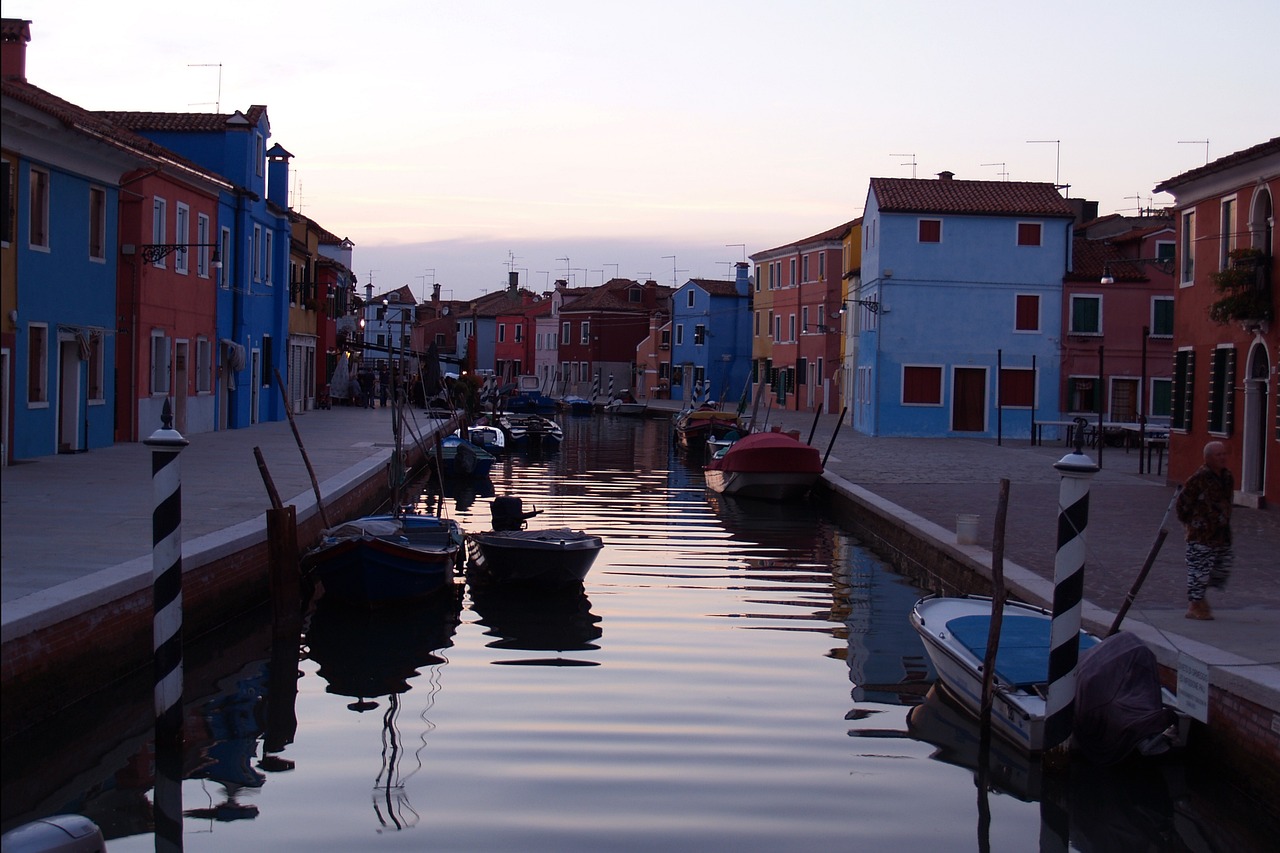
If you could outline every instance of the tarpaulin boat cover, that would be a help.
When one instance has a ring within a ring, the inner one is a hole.
[[[1102,765],[1112,764],[1124,758],[1143,740],[1161,733],[1174,722],[1174,714],[1163,705],[1155,654],[1139,639],[1130,632],[1118,632],[1084,654],[1077,669],[1074,723],[1072,737],[1073,745],[1089,760]]]
[[[727,471],[808,473],[821,474],[823,469],[819,450],[784,433],[767,432],[747,435],[733,443],[723,455],[713,460],[707,467]]]

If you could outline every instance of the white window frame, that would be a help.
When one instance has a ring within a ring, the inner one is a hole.
[[[196,391],[198,395],[212,393],[212,343],[208,337],[201,335],[196,338]]]
[[[229,227],[222,227],[220,231],[219,244],[219,250],[222,263],[216,271],[216,279],[219,287],[223,289],[230,289],[231,265],[227,262],[230,257],[231,239],[231,232]]]
[[[571,322],[565,321],[561,323],[560,345],[569,345],[571,342]]]
[[[679,346],[683,344],[683,331],[684,327],[683,324],[675,324],[675,336],[674,345]]]
[[[48,381],[49,365],[49,329],[47,323],[39,322],[28,323],[27,342],[28,347],[27,394],[28,408],[47,408],[49,404],[49,385]],[[33,377],[36,381],[32,382]]]
[[[88,335],[90,354],[86,367],[86,371],[88,379],[88,405],[105,405],[105,335],[100,331],[90,331]]]
[[[1180,286],[1186,287],[1194,284],[1195,264],[1195,235],[1196,210],[1192,208],[1182,211],[1181,217],[1180,246],[1181,251],[1180,266]]]
[[[199,245],[197,256],[197,276],[208,279],[210,270],[210,252],[208,244],[212,242],[210,236],[210,219],[207,214],[198,213],[196,224],[196,241]]]
[[[177,201],[175,213],[175,237],[174,242],[180,246],[175,253],[174,271],[179,274],[185,275],[189,274],[188,247],[190,243],[190,209],[188,205]]]
[[[917,220],[917,244],[930,245],[941,244],[943,241],[943,220],[939,217],[919,217]],[[921,227],[924,222],[938,222],[938,239],[935,241],[927,241],[922,239]]]
[[[29,188],[28,231],[28,247],[33,250],[48,252],[51,246],[50,224],[51,188],[51,174],[49,170],[31,166],[28,171]]]
[[[1149,326],[1151,338],[1160,339],[1172,339],[1173,335],[1172,321],[1171,320],[1169,332],[1165,333],[1159,333],[1155,331],[1156,307],[1156,303],[1169,303],[1172,308],[1176,303],[1175,297],[1171,296],[1153,296],[1151,300]]]
[[[1230,263],[1230,253],[1236,249],[1238,244],[1235,228],[1235,222],[1238,217],[1237,195],[1233,194],[1220,199],[1220,213],[1219,218],[1221,230],[1219,266],[1220,271],[1226,269]]]
[[[580,333],[580,344],[585,345],[590,343],[590,320],[585,320],[581,322]]]
[[[162,245],[167,243],[167,200],[159,196],[153,196],[153,205],[152,242],[155,245]],[[165,257],[161,256],[154,263],[154,267],[162,269],[166,268]]]
[[[1103,295],[1099,294],[1076,293],[1070,295],[1068,310],[1068,333],[1072,335],[1096,337],[1100,337],[1104,334]],[[1077,330],[1074,324],[1075,318],[1074,305],[1077,300],[1091,299],[1097,302],[1097,329],[1090,331]]]
[[[689,287],[687,291],[687,307],[691,309],[695,307],[695,290],[693,287]]]
[[[1041,248],[1044,244],[1044,223],[1037,221],[1018,221],[1015,225],[1015,246],[1025,248]],[[1020,234],[1023,226],[1034,226],[1037,230],[1037,238],[1035,243],[1022,243],[1020,240]]]
[[[172,354],[172,348],[164,329],[153,329],[150,333],[150,370],[149,385],[151,397],[167,397],[171,386]]]
[[[273,258],[274,250],[274,231],[271,229],[264,229],[264,237],[265,235],[263,250],[264,261],[263,280],[265,284],[269,286],[273,285],[273,272],[274,262]]]
[[[105,262],[106,256],[107,212],[106,188],[92,184],[89,188],[89,224],[90,232],[89,236],[88,255],[91,261],[98,262]]]
[[[899,387],[899,404],[904,407],[943,408],[946,404],[946,364],[918,363],[905,363],[900,366]],[[938,382],[937,387],[937,402],[905,402],[905,390],[906,386],[905,377],[908,369],[923,369],[936,370]]]
[[[251,253],[253,269],[252,270],[252,277],[253,281],[258,282],[262,281],[261,258],[262,226],[256,223],[253,228]]]

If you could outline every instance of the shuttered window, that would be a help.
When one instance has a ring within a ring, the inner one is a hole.
[[[1208,400],[1208,430],[1212,433],[1222,435],[1230,435],[1233,427],[1234,392],[1233,394],[1236,349],[1232,346],[1216,348],[1213,353]]]
[[[941,405],[942,368],[934,366],[903,366],[903,382],[902,401],[904,405]]]
[[[1170,416],[1172,429],[1189,430],[1192,424],[1192,409],[1194,385],[1194,350],[1182,349],[1175,352],[1173,382],[1171,392],[1171,407]]]

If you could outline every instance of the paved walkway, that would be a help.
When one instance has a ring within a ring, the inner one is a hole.
[[[1031,447],[1024,439],[997,445],[993,440],[869,438],[842,426],[832,444],[837,418],[803,415],[773,411],[769,422],[798,431],[829,455],[828,472],[937,525],[948,536],[961,512],[979,515],[979,544],[973,553],[987,562],[1000,478],[1011,482],[1005,559],[1051,582],[1056,548],[1058,475],[1052,464],[1068,451],[1062,446]],[[45,605],[55,587],[65,594],[88,575],[150,554],[151,499],[149,449],[140,444],[124,444],[82,454],[47,457],[0,469],[0,583],[6,639],[18,620]],[[1280,693],[1280,509],[1235,510],[1236,566],[1228,590],[1209,595],[1217,618],[1209,623],[1185,620],[1185,585],[1180,527],[1170,515],[1170,534],[1128,618],[1159,630],[1171,646],[1258,683],[1269,697]],[[302,508],[313,501],[310,479],[287,421],[240,430],[193,435],[182,457],[184,542],[260,517],[269,502],[251,449],[259,446],[282,498]],[[1175,491],[1158,476],[1137,474],[1138,454],[1107,448],[1101,472],[1092,479],[1085,584],[1085,599],[1112,613],[1120,606],[1156,535]],[[296,421],[317,476],[326,493],[349,472],[386,458],[390,448],[390,409],[337,408],[300,415]],[[417,429],[424,433],[433,423],[418,411]]]

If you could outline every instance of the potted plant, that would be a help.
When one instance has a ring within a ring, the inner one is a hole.
[[[1209,306],[1209,317],[1220,325],[1239,321],[1248,328],[1272,319],[1271,290],[1267,276],[1268,259],[1261,249],[1253,248],[1235,249],[1229,253],[1229,263],[1224,269],[1211,274],[1210,278],[1219,294],[1219,298]]]

